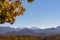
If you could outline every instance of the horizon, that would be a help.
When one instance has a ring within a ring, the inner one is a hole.
[[[33,27],[27,26],[29,27],[24,26],[24,27],[19,26],[19,28],[17,25],[17,27],[9,25],[0,25],[0,27],[8,27],[16,29],[21,29],[25,28],[34,29],[44,29],[55,28],[60,27],[60,26],[48,27],[47,28],[45,27],[46,28],[40,27],[40,28],[36,26],[31,26]]]

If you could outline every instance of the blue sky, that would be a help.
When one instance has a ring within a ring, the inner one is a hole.
[[[32,3],[34,4],[30,4],[25,1],[26,2],[22,1],[23,2],[23,6],[27,9],[26,10],[24,14],[24,16],[17,16],[16,18],[16,22],[12,25],[10,26],[17,27],[22,27],[20,28],[25,27],[29,27],[27,28],[33,27],[44,28],[48,28],[53,27],[60,26],[60,0],[36,0]],[[4,23],[6,24],[2,24],[5,25],[11,25],[7,23]],[[0,25],[1,25],[1,24],[0,23]]]

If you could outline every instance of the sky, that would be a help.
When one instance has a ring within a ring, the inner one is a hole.
[[[44,28],[48,28],[60,26],[60,0],[36,0],[32,3],[34,4],[30,4],[24,0],[23,2],[22,0],[23,4],[23,5],[26,9],[23,16],[17,16],[16,19],[15,23],[12,25],[8,23],[2,24],[0,24],[1,25],[10,25],[12,27],[17,28],[15,27],[21,28],[25,28],[26,27],[31,28],[31,27]]]

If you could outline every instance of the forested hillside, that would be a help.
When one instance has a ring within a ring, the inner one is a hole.
[[[0,36],[0,40],[60,40],[60,36],[58,35],[51,36],[45,37],[41,37],[29,36],[25,35],[27,36],[20,36],[12,35],[10,36]]]

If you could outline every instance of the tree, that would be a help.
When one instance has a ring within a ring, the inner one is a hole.
[[[22,0],[17,0],[14,2],[11,0],[0,0],[0,24],[2,24],[6,22],[11,23],[9,24],[13,24],[15,21],[16,16],[24,15],[25,9],[22,5],[22,1],[21,3]],[[31,3],[35,0],[27,0],[27,2]]]

